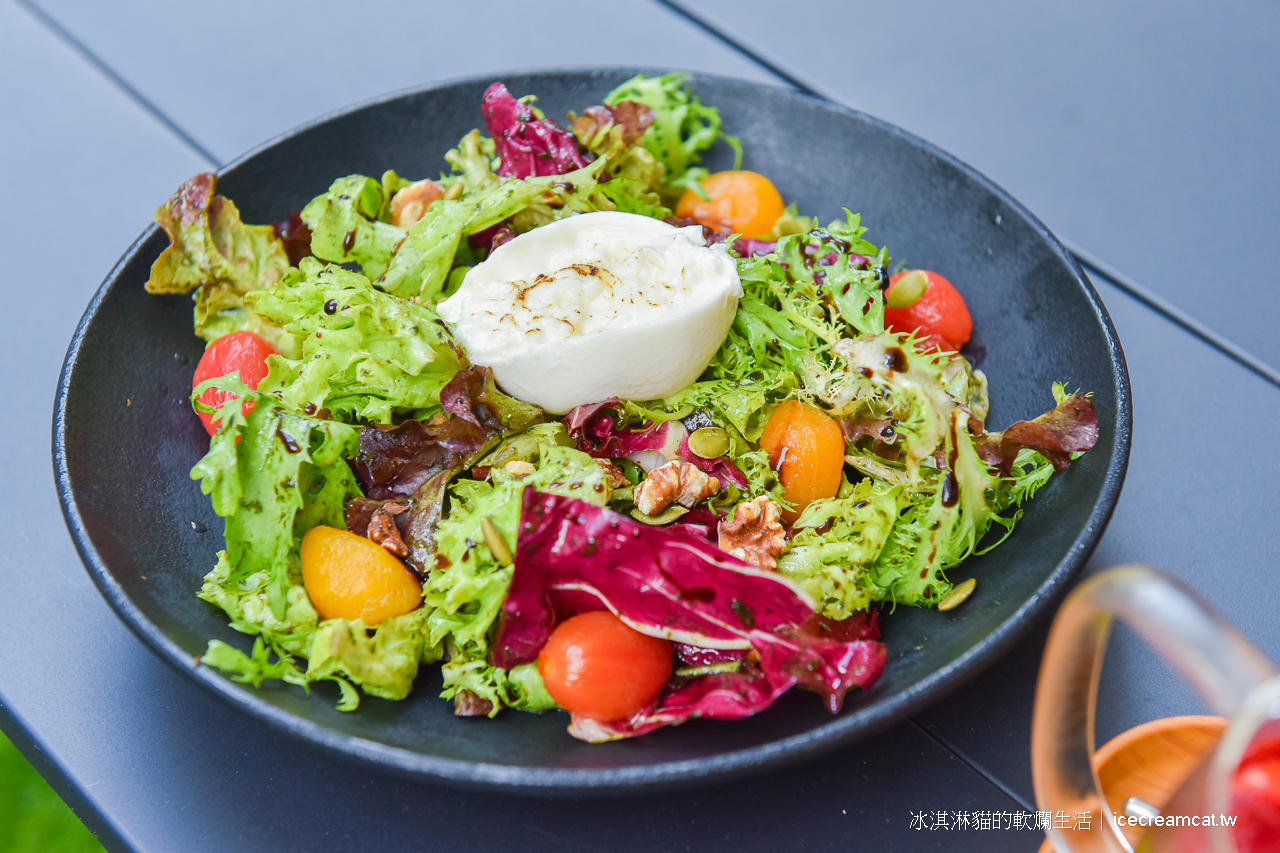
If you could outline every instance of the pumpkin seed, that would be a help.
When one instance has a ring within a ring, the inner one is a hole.
[[[452,185],[451,185],[442,197],[446,200],[455,200],[461,196],[465,190],[465,186],[463,180],[458,180]]]
[[[728,662],[683,668],[676,670],[675,675],[684,678],[693,678],[716,673],[731,673],[739,671],[742,667],[742,661],[729,661]]]
[[[943,611],[948,611],[962,604],[973,592],[976,586],[976,579],[970,578],[953,587],[951,591],[944,597],[938,605],[938,610]]]
[[[539,458],[540,448],[536,437],[526,433],[515,436],[504,443],[477,464],[484,467],[502,467],[513,460],[531,461]]]
[[[719,458],[727,452],[729,445],[729,436],[725,429],[718,427],[705,427],[696,430],[690,434],[688,440],[689,448],[697,455],[702,458],[709,459]]]
[[[928,284],[927,274],[921,270],[914,270],[904,274],[887,289],[886,296],[886,303],[890,308],[901,309],[909,307],[917,302],[923,296]]]
[[[512,554],[500,530],[489,516],[482,516],[481,521],[481,528],[485,542],[494,558],[501,566],[508,566],[512,564],[513,560]]]
[[[642,512],[637,508],[631,511],[631,516],[639,522],[649,525],[660,525],[669,523],[678,519],[690,510],[678,504],[673,504],[657,515],[650,516]]]

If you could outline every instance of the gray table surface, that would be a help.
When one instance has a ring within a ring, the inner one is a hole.
[[[367,849],[613,850],[870,849],[1032,850],[1040,840],[1030,833],[920,833],[908,829],[911,811],[1033,809],[1028,750],[1030,706],[1044,632],[1040,629],[957,693],[878,737],[794,768],[710,789],[631,799],[556,801],[469,793],[393,777],[288,738],[215,700],[159,663],[114,617],[82,569],[62,523],[51,479],[48,420],[57,373],[76,321],[107,270],[179,182],[313,116],[380,93],[453,77],[538,66],[612,64],[681,67],[806,88],[902,125],[956,153],[998,181],[1111,275],[1093,277],[1120,333],[1133,379],[1135,429],[1128,484],[1088,571],[1126,560],[1158,564],[1200,590],[1273,659],[1280,659],[1276,616],[1280,458],[1270,449],[1280,417],[1280,344],[1270,331],[1280,317],[1268,252],[1280,217],[1280,164],[1270,155],[1280,122],[1280,12],[1274,4],[1073,4],[809,3],[801,14],[758,2],[612,3],[373,4],[224,2],[214,7],[130,0],[114,4],[2,0],[0,9],[0,246],[6,258],[5,405],[0,420],[8,449],[0,594],[9,615],[0,625],[0,723],[112,851]],[[1199,703],[1135,639],[1122,633],[1113,641],[1100,692],[1099,740],[1149,718],[1199,710]]]

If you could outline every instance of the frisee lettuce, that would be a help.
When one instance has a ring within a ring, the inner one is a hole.
[[[248,300],[256,312],[293,335],[299,343],[297,358],[271,357],[269,374],[259,388],[265,393],[274,394],[291,410],[319,412],[322,408],[339,420],[387,423],[409,417],[424,420],[439,411],[440,391],[466,363],[432,308],[375,290],[365,276],[308,257],[276,286],[252,294]]]
[[[664,167],[666,183],[661,191],[666,198],[676,199],[688,188],[704,195],[698,182],[707,176],[707,169],[695,168],[701,160],[701,154],[719,140],[724,140],[734,151],[734,169],[740,168],[742,157],[741,143],[738,139],[723,132],[719,109],[706,106],[684,86],[687,74],[674,73],[656,77],[637,76],[621,84],[606,96],[604,104],[613,105],[629,100],[646,105],[654,111],[654,120],[641,138],[643,146]]]

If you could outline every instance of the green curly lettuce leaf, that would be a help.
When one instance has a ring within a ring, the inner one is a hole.
[[[498,674],[486,672],[490,632],[510,583],[512,568],[494,555],[486,541],[482,520],[487,517],[512,551],[515,547],[522,493],[526,487],[579,498],[604,507],[611,493],[602,468],[592,457],[564,445],[568,440],[561,423],[539,425],[523,435],[533,436],[537,449],[524,448],[520,455],[537,466],[534,473],[518,478],[495,466],[488,480],[461,480],[450,486],[451,507],[436,529],[436,567],[424,582],[424,599],[429,608],[427,643],[434,645],[449,642],[452,652],[445,670],[445,698],[451,698],[464,688],[495,703],[495,710],[508,703],[497,686]],[[529,700],[534,694],[527,690],[519,694]],[[486,683],[492,688],[478,689]]]
[[[832,348],[842,340],[883,331],[883,301],[879,292],[879,270],[888,262],[885,251],[867,242],[858,215],[848,214],[845,222],[835,221],[823,229],[781,237],[774,253],[737,259],[738,269],[744,292],[731,328],[699,381],[663,400],[626,404],[629,414],[654,420],[680,419],[697,409],[705,410],[717,424],[733,428],[744,440],[758,441],[771,406],[794,395],[814,397],[809,388],[815,376],[832,370],[837,361]]]
[[[336,619],[324,621],[315,632],[309,654],[306,676],[311,681],[333,678],[350,681],[370,695],[392,700],[404,699],[410,692],[420,664],[438,661],[444,652],[442,646],[426,644],[426,622],[429,612],[427,608],[419,608],[409,613],[384,619],[376,627],[371,636],[362,621]]]
[[[813,501],[795,522],[788,549],[778,559],[778,571],[798,583],[813,596],[822,615],[839,620],[866,609],[880,596],[880,588],[868,578],[867,570],[876,560],[888,539],[898,514],[901,488],[871,479],[864,479],[853,486],[848,496]]]
[[[701,160],[701,154],[722,138],[735,152],[734,169],[740,168],[742,156],[741,144],[738,139],[722,132],[719,109],[706,106],[683,85],[688,75],[674,73],[656,77],[637,76],[621,84],[606,96],[603,103],[612,106],[624,101],[634,101],[647,106],[654,111],[654,119],[641,137],[642,146],[664,167],[666,182],[663,189],[663,196],[673,200],[689,188],[701,193],[698,181],[707,176],[707,170],[695,167]]]
[[[881,600],[912,605],[937,603],[952,588],[945,573],[979,550],[979,543],[994,524],[1003,528],[1003,534],[989,549],[1010,533],[1020,513],[1005,517],[1004,511],[1009,508],[1007,483],[992,473],[976,452],[968,430],[961,428],[949,431],[944,440],[945,453],[950,462],[947,470],[922,469],[921,487],[898,517],[884,549],[870,569],[871,580],[879,587]]]
[[[277,343],[278,330],[264,324],[242,305],[245,294],[270,285],[281,279],[290,266],[285,246],[272,226],[245,225],[234,202],[215,194],[217,179],[213,173],[202,173],[185,182],[167,203],[158,208],[153,216],[169,236],[170,244],[153,263],[146,289],[153,294],[195,292],[194,325],[197,336],[210,341],[234,331],[248,328]]]
[[[289,412],[268,395],[246,388],[234,374],[200,383],[194,395],[213,387],[256,402],[247,416],[236,399],[231,400],[217,412],[223,423],[211,440],[209,453],[190,472],[211,499],[216,513],[226,519],[227,566],[222,584],[243,592],[263,591],[274,619],[284,620],[289,609],[288,593],[296,578],[297,544],[304,531],[320,523],[342,528],[344,501],[360,493],[345,459],[354,455],[358,442],[358,429],[335,421],[321,420]]]
[[[608,200],[609,192],[635,207],[645,200],[628,192],[626,180],[607,192],[596,184],[607,157],[566,175],[502,180],[492,173],[491,143],[474,132],[466,136],[448,159],[460,175],[440,181],[451,190],[459,190],[431,204],[423,218],[407,230],[385,221],[392,187],[399,188],[403,180],[389,172],[382,183],[358,174],[336,180],[325,194],[314,199],[303,209],[301,217],[312,231],[311,251],[319,258],[336,263],[357,262],[376,288],[394,295],[426,302],[437,297],[447,285],[465,237],[485,230],[512,216],[524,213],[528,228],[575,212],[618,208],[618,202]]]
[[[256,634],[268,638],[274,650],[302,655],[306,654],[319,619],[303,586],[297,561],[291,559],[288,563],[283,588],[284,610],[277,615],[271,604],[273,580],[265,570],[259,570],[238,580],[231,580],[231,564],[225,551],[220,551],[215,568],[205,578],[198,596],[222,609],[228,616],[233,628],[247,634]]]
[[[496,172],[500,160],[497,156],[494,141],[481,135],[479,129],[473,129],[464,136],[456,147],[445,153],[445,159],[450,165],[458,180],[462,181],[466,192],[472,192],[494,185],[501,180]]]
[[[373,179],[362,175],[352,175],[335,180],[326,193],[314,199],[302,209],[301,218],[312,231],[311,248],[316,257],[340,263],[354,261],[360,264],[366,276],[374,280],[387,271],[394,253],[407,234],[406,230],[380,220],[378,216],[389,199],[382,185]]]
[[[225,610],[235,630],[259,636],[250,655],[214,640],[201,661],[255,686],[271,678],[307,686],[319,681],[336,681],[343,691],[339,707],[351,711],[359,702],[353,684],[371,695],[397,700],[407,695],[420,664],[440,659],[443,647],[426,641],[427,609],[383,620],[370,635],[362,620],[319,619],[302,582],[299,554],[302,534],[319,524],[343,529],[346,500],[361,495],[346,460],[356,453],[359,430],[354,426],[290,413],[264,393],[249,390],[232,375],[202,383],[195,395],[212,386],[256,403],[246,416],[239,399],[232,399],[218,411],[224,424],[212,439],[210,451],[192,472],[213,500],[215,511],[226,518],[226,548],[198,595]]]
[[[481,659],[455,658],[443,664],[444,687],[440,698],[453,699],[464,689],[491,703],[489,717],[495,716],[505,707],[523,711],[542,712],[559,707],[546,689],[535,663],[525,664],[508,669],[496,667]]]
[[[333,417],[347,422],[369,421],[387,424],[404,416],[424,420],[439,411],[441,390],[466,363],[431,308],[375,290],[365,276],[309,258],[302,261],[299,269],[272,288],[255,293],[248,299],[254,310],[296,337],[299,348],[298,358],[271,357],[269,374],[260,386],[262,392],[278,394],[282,403],[296,411],[328,411]]]

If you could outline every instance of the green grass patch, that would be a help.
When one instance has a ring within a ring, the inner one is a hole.
[[[104,849],[95,838],[15,747],[0,732],[0,853],[103,853]]]

